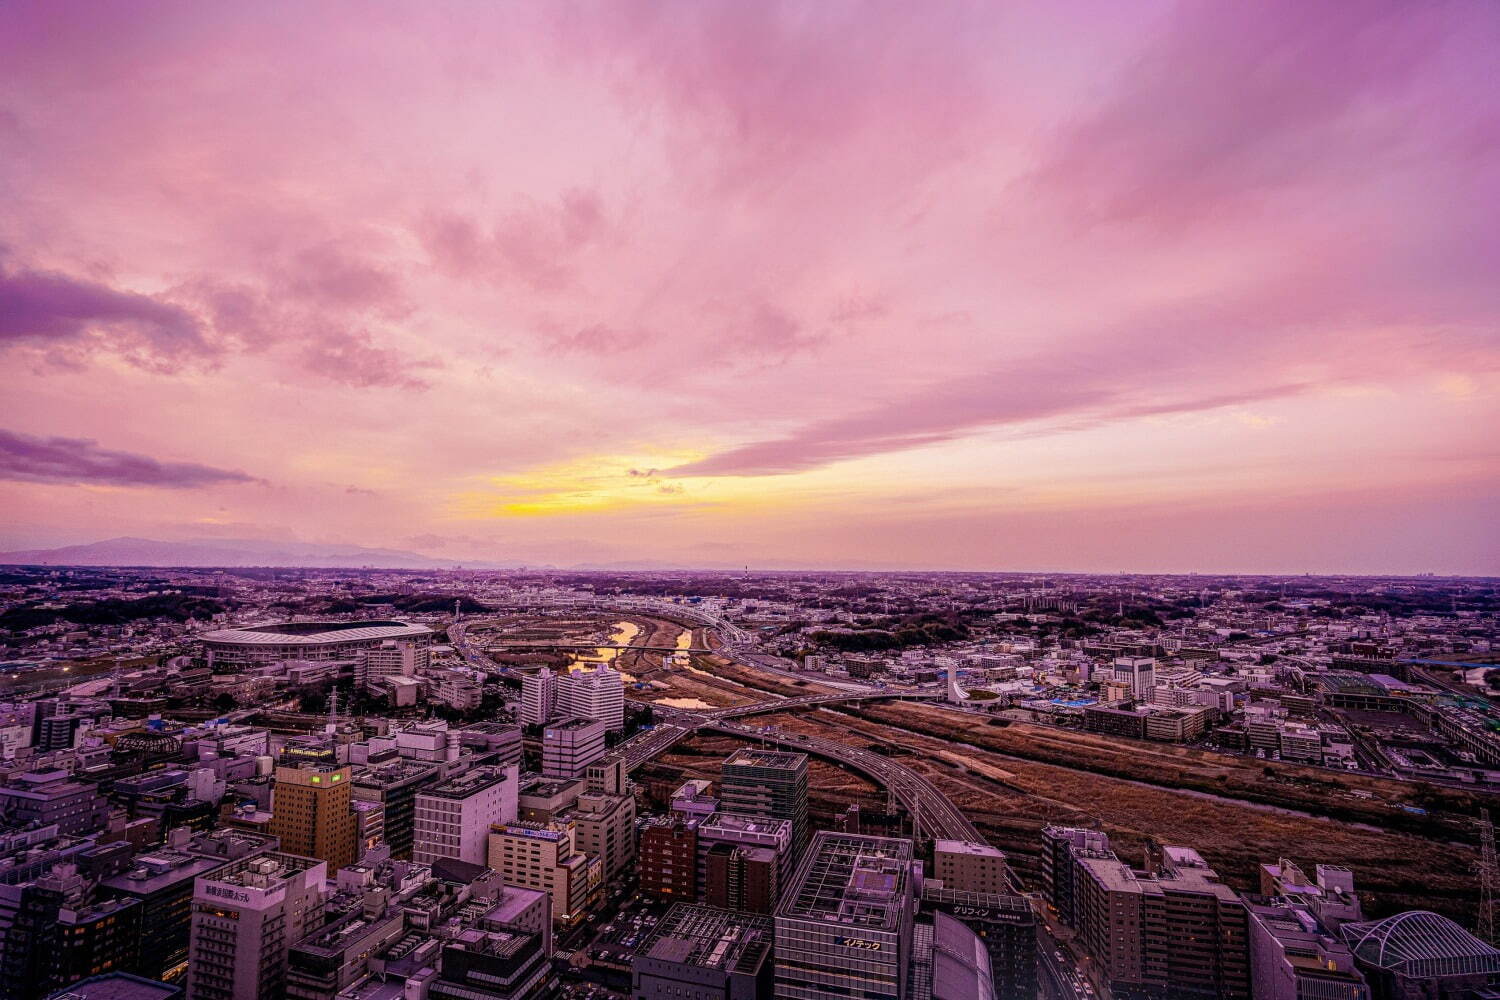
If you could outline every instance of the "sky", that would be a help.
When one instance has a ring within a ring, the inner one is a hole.
[[[1490,0],[1186,2],[808,2],[60,3],[10,0],[0,18],[0,550],[114,538],[299,540],[410,549],[440,558],[566,565],[646,561],[699,566],[1202,572],[1500,573],[1500,8]]]

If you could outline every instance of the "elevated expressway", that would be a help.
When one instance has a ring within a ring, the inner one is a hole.
[[[912,769],[886,756],[831,740],[749,725],[736,721],[754,715],[850,702],[899,699],[928,700],[944,698],[945,691],[895,691],[860,688],[771,700],[715,710],[684,710],[653,706],[659,722],[611,750],[605,760],[622,761],[627,771],[634,770],[697,731],[719,732],[820,757],[862,774],[887,789],[908,813],[919,836],[984,842],[977,828],[941,791]],[[663,613],[695,620],[719,632],[725,642],[717,651],[753,669],[764,669],[759,655],[746,649],[751,637],[740,627],[713,616],[672,605]],[[466,637],[463,622],[449,628],[449,639],[460,656],[472,666],[494,673],[498,668]],[[648,614],[650,609],[630,605],[629,611]]]

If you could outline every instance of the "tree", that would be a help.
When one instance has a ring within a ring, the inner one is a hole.
[[[226,714],[236,709],[238,705],[237,701],[233,695],[227,692],[222,692],[213,698],[213,706],[216,712],[220,714]]]

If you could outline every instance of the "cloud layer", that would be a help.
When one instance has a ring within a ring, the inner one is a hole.
[[[0,478],[26,482],[178,489],[191,489],[228,484],[257,482],[246,473],[184,462],[162,462],[148,456],[102,448],[93,440],[35,436],[0,430]]]
[[[31,444],[56,441],[58,476],[13,473],[3,496],[17,541],[99,533],[150,535],[228,522],[313,539],[396,545],[410,538],[456,539],[444,554],[554,561],[691,557],[730,544],[734,560],[772,559],[834,537],[820,560],[920,562],[924,541],[1023,523],[1083,567],[1170,556],[1181,566],[1229,564],[1245,551],[1202,535],[1125,550],[1026,519],[1037,506],[1088,515],[1125,504],[1119,534],[1191,505],[1285,510],[1287,560],[1340,533],[1329,560],[1357,550],[1371,520],[1324,516],[1336,496],[1403,513],[1371,548],[1391,566],[1429,567],[1434,550],[1465,569],[1499,561],[1493,531],[1476,513],[1442,514],[1442,494],[1496,485],[1497,461],[1485,431],[1500,415],[1500,105],[1491,78],[1500,25],[1488,0],[1222,4],[1146,0],[1016,4],[674,0],[584,5],[370,7],[355,3],[64,5],[25,0],[0,6],[0,142],[19,153],[0,159],[0,349],[12,425]],[[129,443],[194,483],[150,499],[150,473],[118,494],[71,489],[127,428]],[[1395,531],[1426,504],[1445,527],[1439,544]],[[998,543],[944,550],[988,567],[1011,559]],[[240,466],[276,485],[243,491]]]

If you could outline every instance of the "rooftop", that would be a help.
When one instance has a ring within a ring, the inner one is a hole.
[[[690,904],[676,904],[660,921],[641,947],[640,955],[653,959],[730,972],[754,973],[768,956],[773,941],[771,917]]]
[[[1347,924],[1339,929],[1351,949],[1360,960],[1374,967],[1411,978],[1434,978],[1463,975],[1500,973],[1500,952],[1449,919],[1427,911],[1408,911],[1377,921]]]
[[[245,644],[301,644],[314,645],[333,642],[379,641],[389,639],[427,637],[433,632],[425,626],[390,620],[345,622],[325,621],[284,622],[218,630],[204,633],[200,638],[205,642]]]
[[[746,747],[737,751],[724,763],[723,767],[752,767],[782,769],[788,770],[806,766],[808,758],[806,754]]]
[[[910,841],[879,837],[819,832],[811,845],[796,879],[782,903],[777,915],[807,917],[845,924],[894,929],[898,924],[909,893],[912,846]]]

